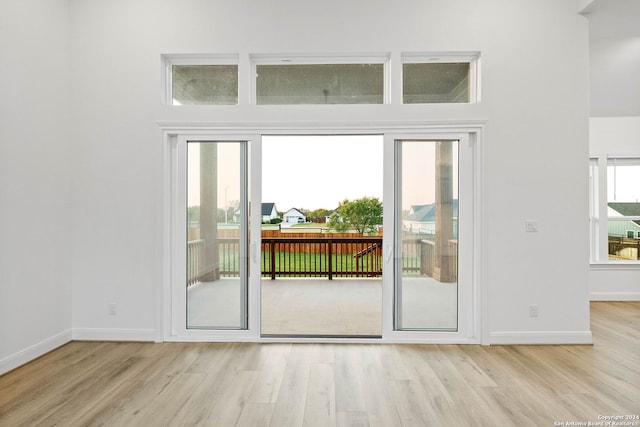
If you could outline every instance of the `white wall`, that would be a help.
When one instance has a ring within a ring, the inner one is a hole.
[[[636,117],[599,117],[590,119],[590,155],[596,157],[601,156],[618,157],[640,157],[640,116]],[[606,265],[592,265],[589,275],[589,287],[592,300],[640,300],[640,266],[628,266],[617,264],[608,264]]]
[[[640,27],[637,23],[640,18],[639,12],[635,21],[638,35],[631,37],[614,37],[592,40],[590,44],[590,50],[591,64],[590,68],[591,94],[591,115],[595,117],[610,117],[640,114],[640,68]],[[636,5],[640,10],[640,1]]]
[[[640,116],[640,24],[640,3],[636,0],[594,0],[585,11],[589,20],[590,30],[590,91],[591,117],[613,117]]]
[[[484,153],[485,205],[483,282],[487,305],[483,323],[491,342],[570,342],[590,340],[588,302],[587,164],[588,152],[588,54],[587,19],[577,14],[575,0],[516,1],[428,0],[394,2],[382,0],[303,2],[296,0],[249,1],[221,0],[112,0],[72,0],[73,91],[72,96],[74,187],[73,323],[77,337],[131,337],[152,339],[157,331],[157,294],[160,290],[162,220],[161,216],[162,140],[158,121],[201,121],[219,123],[428,121],[487,119]],[[250,106],[169,109],[161,105],[160,55],[164,53],[239,53],[243,59],[250,53],[306,52],[310,53],[391,52],[396,60],[401,51],[482,51],[482,102],[477,105],[406,105],[274,108]],[[524,222],[530,218],[539,222],[539,233],[525,233]],[[529,304],[539,305],[539,318],[528,318]],[[118,316],[107,316],[108,303],[118,303]]]
[[[640,157],[640,116],[635,117],[592,117],[589,121],[589,144],[590,156],[595,157],[600,156],[619,157]]]
[[[71,261],[70,238],[71,234],[69,136],[69,12],[67,0],[22,0],[0,3],[0,173],[0,374],[17,366],[71,339]]]

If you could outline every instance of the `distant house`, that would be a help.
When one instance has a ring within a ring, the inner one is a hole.
[[[236,223],[240,223],[241,213],[239,208],[235,208],[233,213],[231,222]]]
[[[262,218],[262,222],[265,223],[269,222],[273,219],[279,218],[275,204],[276,203],[262,203],[261,212]]]
[[[306,222],[306,216],[301,212],[298,209],[292,208],[286,212],[283,216],[283,221],[284,223],[293,224],[302,223]]]
[[[608,221],[608,235],[611,236],[618,237],[635,238],[640,239],[640,220],[618,220],[613,221]],[[640,216],[640,203],[617,203],[613,202],[608,204],[608,217]]]
[[[261,210],[262,222],[270,222],[272,219],[279,218],[275,204],[276,203],[262,203]],[[240,222],[240,208],[233,208],[232,221],[236,223]]]
[[[329,212],[325,215],[325,223],[329,223],[332,215],[337,212],[334,210]]]
[[[403,228],[408,231],[418,234],[435,234],[436,228],[436,207],[435,202],[431,204],[419,205],[412,205],[407,216],[407,217],[403,219]],[[457,238],[458,232],[458,200],[454,198],[453,203],[453,232],[454,238]]]

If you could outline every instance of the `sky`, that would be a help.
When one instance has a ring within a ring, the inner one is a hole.
[[[215,143],[217,154],[218,208],[233,206],[240,198],[240,144],[235,142],[227,143],[225,142]],[[204,143],[194,142],[190,142],[187,146],[187,192],[188,206],[195,206],[200,205],[200,146]]]
[[[640,164],[636,165],[631,165],[615,166],[609,165],[607,181],[608,187],[608,202],[640,202]]]
[[[290,135],[286,136],[262,136],[262,202],[275,204],[279,212],[285,212],[291,208],[313,210],[321,208],[333,210],[345,199],[353,200],[365,197],[375,197],[383,201],[383,135],[349,135],[299,136]],[[402,209],[407,210],[412,205],[426,204],[435,202],[435,143],[428,141],[405,141],[402,146]],[[240,147],[238,143],[221,142],[217,144],[218,208],[236,206],[240,196]],[[200,205],[200,143],[188,143],[188,206]],[[454,160],[454,197],[457,198],[457,164]],[[456,147],[453,156],[458,156]]]
[[[352,200],[364,197],[376,197],[382,200],[383,178],[383,137],[379,135],[362,135],[333,136],[264,136],[262,150],[263,161],[262,170],[262,202],[275,202],[278,210],[283,212],[293,207],[311,210],[322,208],[333,211],[344,198]]]

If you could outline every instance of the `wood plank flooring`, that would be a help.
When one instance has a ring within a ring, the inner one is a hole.
[[[72,342],[28,364],[0,377],[0,426],[196,426],[472,426],[553,426],[565,422],[598,422],[599,416],[640,415],[640,302],[596,302],[591,305],[594,346],[494,346],[341,344],[137,343]],[[631,425],[640,426],[640,420],[628,420]]]

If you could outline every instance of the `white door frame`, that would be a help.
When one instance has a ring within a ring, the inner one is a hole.
[[[484,303],[482,299],[482,203],[482,122],[446,124],[408,124],[396,123],[384,125],[318,125],[238,126],[221,128],[215,125],[183,126],[170,125],[164,128],[163,239],[162,291],[158,300],[157,341],[337,342],[348,343],[488,343],[488,335],[481,322]],[[180,285],[184,286],[184,276],[175,261],[184,258],[185,245],[181,245],[180,236],[184,240],[185,209],[180,208],[184,202],[184,188],[177,188],[182,159],[178,148],[188,140],[209,141],[247,141],[249,157],[249,199],[252,206],[261,206],[262,144],[261,135],[311,135],[384,134],[384,178],[383,201],[384,205],[383,286],[382,338],[330,338],[260,337],[260,291],[261,287],[260,262],[260,209],[251,209],[249,247],[248,330],[189,330],[179,308],[175,308]],[[468,242],[460,246],[460,259],[468,261],[465,267],[461,269],[459,282],[469,283],[459,296],[460,315],[458,332],[398,331],[393,330],[394,278],[394,248],[395,222],[395,141],[403,139],[435,140],[440,139],[456,139],[460,141],[459,159],[460,193],[465,195],[460,207],[468,220],[463,226],[467,228]]]
[[[451,129],[446,131],[390,132],[385,134],[384,173],[384,248],[385,252],[383,271],[383,338],[391,342],[432,343],[481,343],[480,321],[481,317],[479,269],[481,265],[477,261],[480,255],[480,230],[481,222],[479,204],[479,187],[474,186],[478,183],[479,155],[478,134],[470,132]],[[397,233],[400,209],[396,204],[399,187],[396,177],[400,167],[401,159],[397,157],[399,143],[404,140],[432,141],[443,140],[459,140],[458,176],[459,194],[459,227],[461,239],[459,240],[458,289],[458,328],[457,332],[418,330],[395,330],[394,326],[397,295],[395,285],[397,277],[396,266],[402,263],[401,242]]]
[[[245,144],[246,150],[242,150],[246,158],[241,162],[249,166],[241,174],[246,180],[246,191],[252,188],[259,188],[260,166],[258,161],[258,170],[253,170],[254,159],[261,159],[257,135],[248,133],[223,133],[212,131],[196,131],[186,130],[166,137],[165,170],[168,175],[165,179],[165,244],[164,287],[163,341],[255,341],[259,336],[259,306],[254,303],[259,300],[259,275],[249,274],[257,268],[259,272],[259,257],[252,256],[259,245],[259,232],[257,244],[254,240],[257,234],[245,230],[241,234],[241,238],[247,246],[248,263],[247,304],[247,312],[240,315],[247,314],[248,320],[247,329],[218,329],[212,330],[188,329],[186,323],[186,294],[185,290],[186,266],[186,235],[185,231],[186,217],[186,150],[188,141],[207,142],[239,142]],[[261,223],[260,210],[253,209],[248,224]],[[249,191],[246,196],[248,201],[253,204],[260,199],[260,194],[255,194]],[[248,232],[251,239],[243,238]]]

